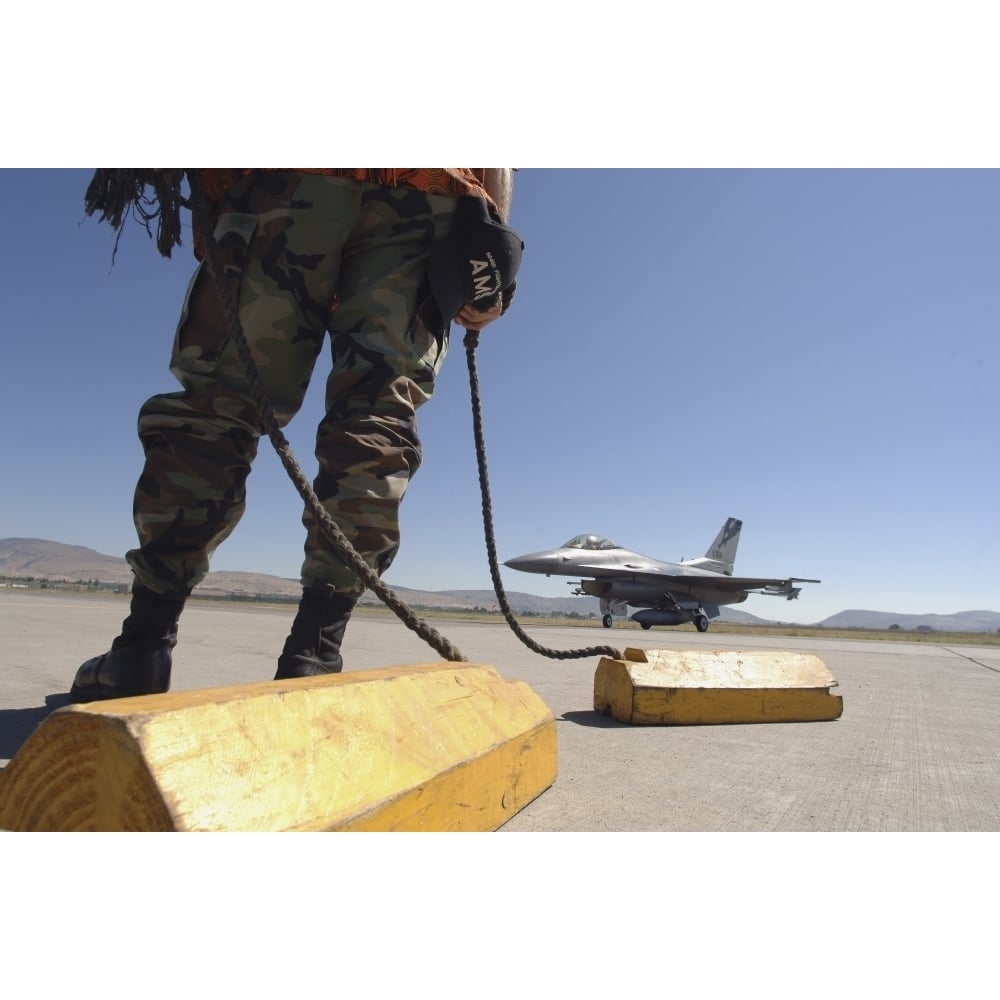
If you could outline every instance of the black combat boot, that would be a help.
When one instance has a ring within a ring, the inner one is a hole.
[[[70,693],[71,700],[78,703],[166,692],[169,688],[173,649],[177,641],[177,623],[184,605],[184,599],[167,598],[153,592],[136,581],[132,587],[131,613],[123,623],[122,632],[114,641],[109,651],[87,661],[78,669]]]
[[[314,676],[340,672],[344,668],[340,649],[346,627],[357,599],[356,595],[340,594],[323,585],[304,588],[296,616],[278,662],[275,680]]]

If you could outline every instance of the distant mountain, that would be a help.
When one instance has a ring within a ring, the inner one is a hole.
[[[887,629],[895,625],[904,630],[931,629],[935,631],[988,632],[1000,629],[1000,612],[984,610],[973,610],[948,615],[930,614],[905,614],[858,610],[845,610],[818,623],[823,627],[840,628]]]
[[[89,548],[40,539],[9,538],[0,540],[0,577],[72,582],[95,581],[107,585],[128,587],[132,579],[131,569],[123,558],[108,556]],[[980,610],[946,615],[913,615],[849,609],[817,623],[820,627],[837,628],[886,629],[896,625],[905,630],[928,628],[938,631],[984,632],[1000,630],[1000,612]],[[208,597],[247,597],[295,600],[301,592],[298,580],[247,572],[218,571],[209,573],[195,593]],[[497,600],[492,590],[425,591],[395,586],[388,580],[388,584],[404,602],[414,607],[467,609],[496,607]],[[516,614],[599,615],[599,601],[591,597],[550,598],[519,592],[507,592],[507,599]],[[773,620],[763,619],[738,609],[722,608],[719,622],[752,625],[774,624]],[[365,592],[361,604],[376,604],[380,601],[373,593]]]
[[[38,539],[9,538],[0,540],[0,576],[75,581],[97,580],[108,583],[131,583],[132,571],[124,559],[103,555],[89,548]]]
[[[126,587],[131,584],[132,571],[125,559],[104,555],[88,548],[39,539],[8,538],[0,541],[0,576],[12,579],[32,578],[66,582],[91,581]],[[286,599],[297,599],[301,591],[299,580],[248,572],[218,571],[210,573],[194,593],[208,597],[229,596]],[[498,601],[492,590],[424,591],[395,586],[389,581],[385,581],[403,601],[413,606],[462,609],[493,608]],[[517,592],[507,592],[508,601],[516,613],[598,615],[600,607],[596,598],[548,598]],[[367,591],[361,599],[361,604],[379,604],[379,597]]]

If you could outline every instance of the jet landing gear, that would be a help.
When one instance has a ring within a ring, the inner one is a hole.
[[[616,600],[610,600],[602,598],[600,604],[600,610],[602,614],[602,624],[604,628],[609,629],[613,627],[614,620],[612,615],[617,611],[627,611],[627,604]]]

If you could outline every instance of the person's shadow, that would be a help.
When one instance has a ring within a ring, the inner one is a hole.
[[[44,706],[18,709],[0,709],[0,759],[11,759],[20,747],[45,719],[56,710],[71,704],[68,693],[60,693],[46,696]]]

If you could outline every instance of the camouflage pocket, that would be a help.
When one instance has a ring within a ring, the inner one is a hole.
[[[196,271],[188,287],[176,333],[172,352],[171,369],[199,374],[207,374],[215,371],[220,357],[231,336],[220,294],[204,261]],[[214,235],[222,262],[225,279],[233,303],[239,303],[241,281],[250,245],[258,226],[258,215],[227,212],[219,217]]]

